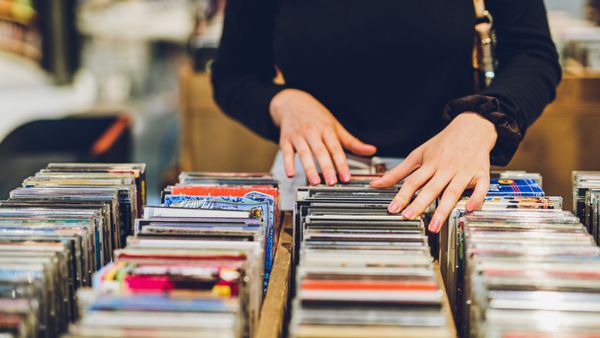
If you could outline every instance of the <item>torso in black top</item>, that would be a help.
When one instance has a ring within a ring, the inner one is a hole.
[[[268,102],[282,87],[271,84],[274,64],[282,71],[287,86],[309,92],[326,106],[348,130],[364,142],[376,145],[381,156],[404,156],[444,128],[442,112],[449,101],[473,94],[473,74],[471,64],[474,28],[473,0],[229,0],[221,49],[213,69],[216,100],[226,112],[263,136],[276,140],[277,133],[269,119]],[[501,67],[496,82],[484,94],[499,99],[503,113],[515,120],[523,133],[553,97],[560,74],[555,48],[549,36],[543,0],[488,0],[488,7],[497,20]]]
[[[473,43],[473,17],[472,0],[382,0],[374,1],[352,0],[283,0],[275,23],[274,42],[275,63],[280,67],[288,86],[306,91],[314,96],[328,108],[348,130],[365,142],[378,146],[379,154],[401,156],[406,154],[442,129],[442,110],[449,100],[469,94],[473,87],[472,80],[471,56]]]

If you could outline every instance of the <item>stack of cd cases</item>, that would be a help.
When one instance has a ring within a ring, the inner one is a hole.
[[[491,173],[490,188],[481,210],[545,209],[562,209],[562,197],[546,197],[541,186],[542,178],[539,173],[530,173],[523,171],[499,171]],[[458,220],[466,214],[466,202],[470,193],[468,190],[450,215],[446,226],[440,231],[439,242],[439,253],[440,269],[445,282],[450,302],[453,306],[454,313],[460,312],[457,308],[461,305],[458,300],[462,295],[462,273],[460,264],[464,251],[464,236]]]
[[[600,172],[596,171],[575,171],[572,173],[573,193],[573,212],[578,216],[589,232],[593,236],[597,243],[600,243],[600,216],[599,218],[600,208],[599,202],[600,200]]]
[[[462,284],[463,270],[462,264],[464,256],[464,235],[460,220],[466,213],[465,205],[466,207],[467,198],[463,198],[452,212],[448,221],[448,226],[441,231],[440,236],[440,268],[445,281],[449,299],[455,313],[459,312],[460,301],[457,300],[462,297],[463,291]],[[561,210],[563,201],[561,197],[522,197],[496,196],[494,197],[486,197],[483,206],[481,210],[495,210],[499,211],[522,210]]]
[[[113,250],[122,247],[121,237],[129,235],[132,229],[127,227],[136,216],[138,208],[137,201],[144,198],[144,193],[137,188],[145,185],[144,164],[51,164],[34,176],[26,179],[21,187],[12,191],[8,199],[0,202],[0,334],[7,337],[56,337],[66,330],[69,323],[78,317],[78,309],[75,296],[78,289],[91,284],[92,273],[113,259]]]
[[[294,218],[296,246],[299,250],[295,253],[296,269],[295,296],[292,305],[290,336],[298,338],[303,337],[454,337],[455,333],[440,278],[435,271],[422,219],[406,220],[400,216],[388,214],[387,207],[398,189],[374,190],[364,185],[353,184],[349,186],[327,187],[323,186],[299,188]]]
[[[461,337],[586,337],[596,335],[600,327],[597,320],[600,310],[598,302],[600,295],[600,250],[577,217],[570,212],[562,211],[562,199],[557,197],[520,197],[516,191],[514,196],[488,197],[482,210],[466,213],[464,209],[466,200],[462,200],[452,214],[449,224],[449,253],[441,256],[448,257],[445,270],[448,289],[455,289],[451,292]]]
[[[252,337],[257,326],[267,276],[266,269],[270,268],[274,247],[275,229],[279,223],[277,182],[268,174],[181,173],[179,184],[165,188],[162,206],[145,206],[143,216],[135,221],[134,237],[128,237],[126,248],[115,251],[114,261],[93,276],[93,288],[80,291],[80,307],[84,313],[81,320],[71,327],[68,337]]]
[[[71,327],[67,337],[251,337],[258,318],[258,313],[262,300],[262,277],[264,253],[259,243],[222,240],[147,237],[129,237],[127,248],[115,251],[115,261],[94,274],[93,289],[82,289],[79,295],[80,304],[83,314],[81,320]]]

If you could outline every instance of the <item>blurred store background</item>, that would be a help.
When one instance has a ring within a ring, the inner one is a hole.
[[[220,37],[223,15],[224,0],[0,0],[0,176],[0,196],[6,196],[9,189],[49,161],[139,161],[148,163],[149,193],[156,192],[180,170],[267,170],[276,150],[275,146],[259,139],[220,113],[213,103],[207,71]],[[551,24],[565,70],[565,77],[557,101],[531,130],[511,167],[543,172],[548,193],[569,196],[571,169],[600,169],[600,135],[597,131],[600,121],[600,0],[545,0],[550,11]],[[156,202],[158,195],[149,195],[150,202]]]

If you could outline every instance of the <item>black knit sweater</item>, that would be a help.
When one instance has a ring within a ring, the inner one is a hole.
[[[471,63],[474,25],[474,8],[471,0],[228,0],[222,41],[212,71],[215,99],[225,112],[262,136],[274,140],[278,139],[278,131],[271,120],[268,109],[271,98],[283,88],[296,88],[310,93],[326,106],[349,131],[365,142],[376,145],[381,156],[404,156],[441,130],[450,118],[464,111],[477,111],[496,124],[500,136],[491,160],[497,164],[505,164],[510,160],[526,130],[553,99],[561,74],[556,48],[550,37],[543,0],[487,0],[487,6],[494,17],[498,41],[496,52],[500,67],[491,86],[477,95],[473,95],[473,75]],[[272,84],[276,66],[281,70],[287,83],[283,86]]]

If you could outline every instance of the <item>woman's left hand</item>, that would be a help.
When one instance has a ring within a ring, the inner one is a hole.
[[[497,135],[494,125],[479,114],[472,112],[466,112],[459,115],[442,131],[412,152],[402,163],[379,179],[375,180],[371,183],[372,187],[382,188],[391,186],[405,179],[400,190],[388,207],[389,212],[394,213],[402,212],[402,216],[409,219],[413,219],[423,213],[439,195],[443,195],[428,227],[431,232],[438,233],[464,191],[468,188],[475,188],[466,206],[468,211],[476,210],[482,205],[489,188],[490,168],[490,153],[496,143]],[[415,200],[410,203],[414,193],[421,189]]]

